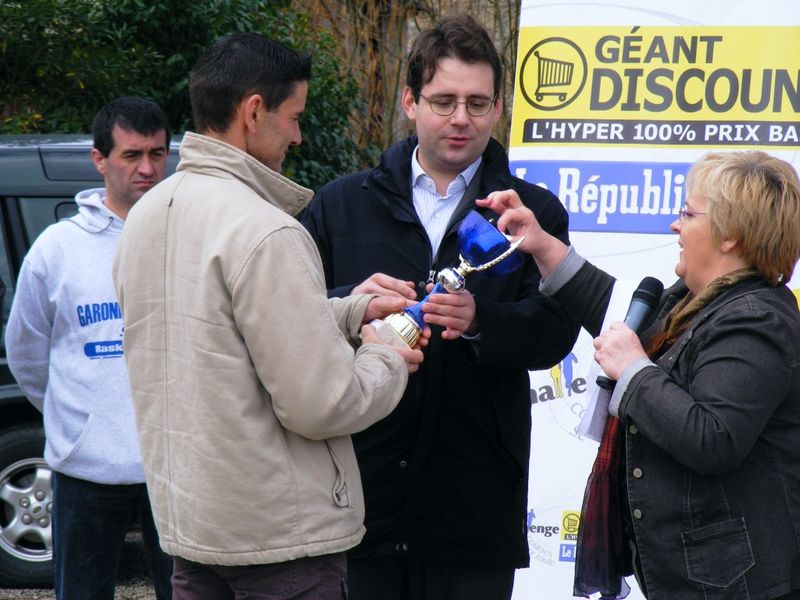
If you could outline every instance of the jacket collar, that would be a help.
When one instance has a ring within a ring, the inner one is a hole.
[[[729,302],[754,291],[771,287],[761,278],[754,276],[738,283],[723,292],[695,315],[688,329],[692,329]],[[659,307],[659,311],[651,327],[644,331],[643,337],[655,331],[662,320],[666,317],[679,301],[683,299],[689,292],[688,288],[682,279],[678,279],[675,283],[663,292]]]
[[[771,287],[762,277],[755,275],[739,282],[725,290],[699,311],[697,316],[693,320],[691,327],[695,327],[724,306],[737,299],[745,295],[758,291],[771,289]]]
[[[713,315],[729,303],[746,295],[772,289],[764,279],[758,276],[753,276],[734,285],[720,294],[693,316],[689,325],[674,344],[658,359],[658,363],[665,367],[668,372],[677,362],[677,357],[685,348],[693,336],[695,331]],[[681,298],[682,299],[689,291],[682,279],[678,281],[666,291],[662,297],[662,308],[651,329],[642,336],[646,339],[649,333],[654,332],[660,322]]]
[[[310,201],[313,196],[313,192],[270,169],[245,152],[218,139],[187,131],[184,135],[180,148],[180,161],[175,171],[186,171],[223,177],[232,177],[239,180],[267,201],[283,211],[293,216],[299,213]]]

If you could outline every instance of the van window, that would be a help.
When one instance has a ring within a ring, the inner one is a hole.
[[[18,199],[18,203],[25,232],[31,245],[45,228],[61,219],[70,217],[77,214],[77,205],[72,198],[27,198],[23,197]],[[6,241],[3,237],[6,230],[5,224],[0,219],[0,276],[6,288],[2,304],[2,312],[3,324],[7,323],[14,290],[14,284],[11,275],[10,261],[6,249]],[[5,349],[4,336],[0,336],[0,348]]]
[[[0,330],[4,332],[5,328],[5,323],[7,323],[13,296],[14,281],[11,275],[11,270],[9,258],[7,251],[7,245],[5,235],[6,228],[2,213],[0,213],[0,279],[5,286],[5,291],[0,308],[0,312],[3,326]],[[3,351],[3,356],[2,361],[5,362],[5,346],[4,335],[0,335],[0,347]]]
[[[73,216],[77,213],[77,206],[72,198],[23,198],[18,199],[23,222],[28,239],[31,244],[46,227],[60,220]]]

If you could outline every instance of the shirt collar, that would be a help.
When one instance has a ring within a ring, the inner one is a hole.
[[[414,149],[411,155],[411,183],[412,189],[416,186],[421,184],[421,178],[426,178],[430,180],[430,178],[419,163],[417,156],[419,144]],[[448,192],[453,184],[460,178],[462,183],[461,189],[465,190],[469,185],[480,165],[483,157],[479,156],[476,160],[463,170],[459,174],[448,187]]]

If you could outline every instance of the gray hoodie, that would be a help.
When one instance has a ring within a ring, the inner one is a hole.
[[[5,336],[9,367],[28,398],[43,413],[46,437],[45,460],[53,470],[77,478],[105,484],[143,483],[144,476],[136,433],[122,346],[124,326],[111,275],[111,268],[117,243],[125,222],[104,206],[105,189],[84,190],[76,196],[80,214],[48,227],[36,240],[23,262]]]

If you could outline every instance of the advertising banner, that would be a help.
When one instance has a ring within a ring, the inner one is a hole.
[[[548,188],[559,197],[569,214],[571,241],[579,253],[633,290],[645,275],[656,277],[667,286],[675,282],[674,268],[678,259],[677,235],[669,229],[684,202],[686,174],[692,162],[708,151],[759,149],[788,161],[800,170],[800,4],[792,0],[731,1],[677,0],[655,6],[646,0],[617,0],[609,2],[522,0],[510,150],[512,173]],[[527,521],[531,568],[517,571],[514,600],[557,600],[571,598],[577,534],[584,488],[598,445],[580,435],[577,428],[588,404],[587,384],[593,363],[592,338],[584,331],[570,354],[550,371],[531,373],[532,446],[528,517]],[[644,598],[632,577],[630,600]],[[789,287],[800,288],[800,276],[796,272]],[[621,319],[627,305],[616,307]]]

